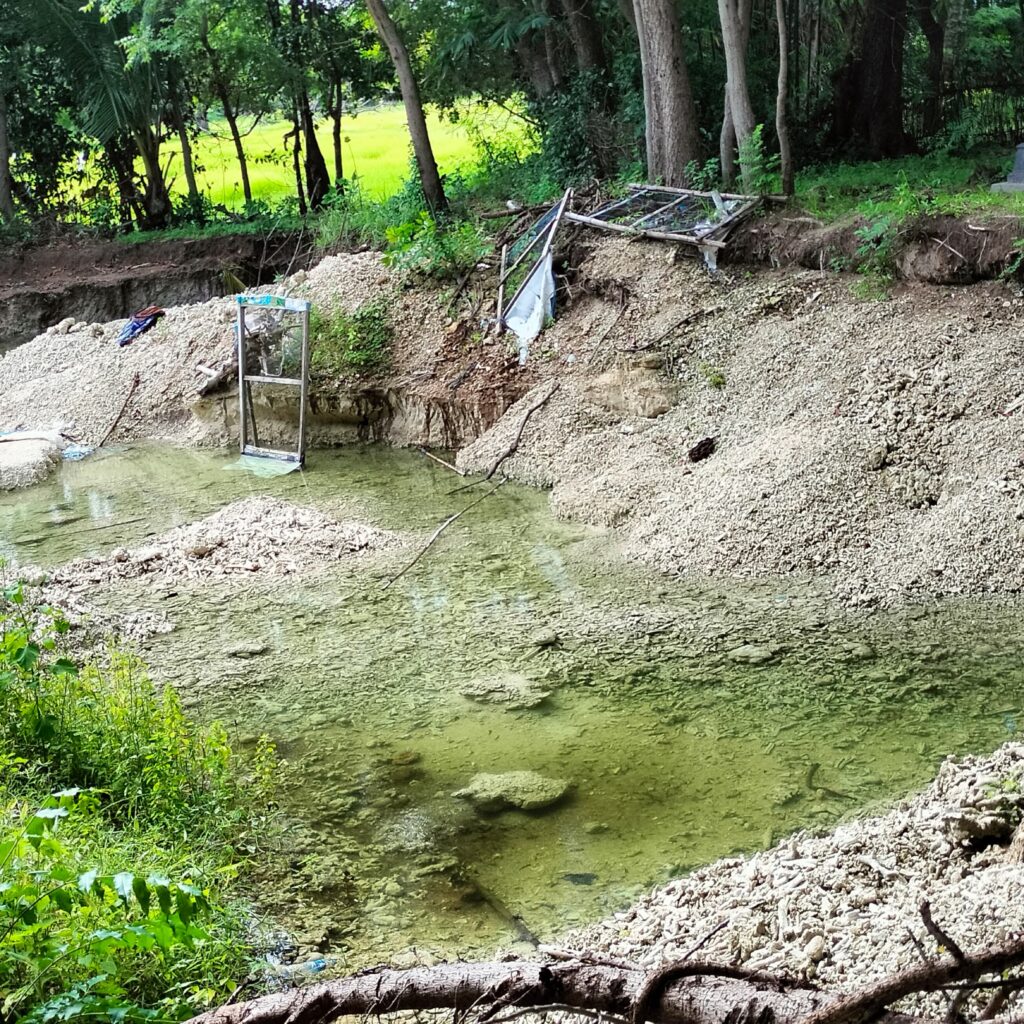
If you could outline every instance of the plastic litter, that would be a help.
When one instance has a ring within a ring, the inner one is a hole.
[[[130,344],[135,338],[149,330],[159,319],[165,315],[165,311],[159,306],[149,306],[134,313],[118,334],[117,341],[119,347],[124,347]]]
[[[64,460],[71,461],[79,461],[91,455],[95,450],[93,446],[83,444],[69,443],[63,450],[62,455]]]
[[[303,464],[295,460],[289,460],[248,455],[243,455],[235,461],[224,466],[224,470],[247,472],[259,477],[275,477],[285,475],[303,468]]]

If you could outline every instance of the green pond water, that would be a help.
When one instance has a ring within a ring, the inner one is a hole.
[[[18,563],[48,565],[137,543],[251,493],[267,493],[417,536],[406,551],[348,560],[314,576],[193,583],[152,577],[102,589],[94,597],[105,610],[153,610],[175,625],[143,646],[156,678],[174,683],[198,715],[221,718],[243,745],[268,732],[282,754],[282,806],[290,824],[256,897],[263,910],[295,928],[304,949],[329,949],[347,968],[391,958],[411,949],[440,955],[471,954],[522,940],[525,928],[545,941],[623,906],[645,888],[725,854],[762,848],[798,827],[821,827],[926,782],[946,753],[991,750],[1024,724],[1024,612],[980,601],[857,619],[829,610],[811,583],[729,586],[665,580],[623,564],[613,535],[552,519],[545,494],[508,485],[458,521],[411,571],[386,592],[380,586],[416,552],[419,539],[468,501],[467,494],[450,495],[459,479],[413,453],[357,448],[311,454],[307,471],[269,480],[223,471],[234,455],[148,447],[100,453],[26,492],[0,497],[0,553]],[[477,773],[527,769],[573,783],[568,800],[543,813],[482,816],[451,795]],[[458,692],[468,682],[510,673],[541,683],[551,695],[538,707],[518,711],[477,703]]]

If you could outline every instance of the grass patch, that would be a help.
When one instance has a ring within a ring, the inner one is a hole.
[[[992,182],[1004,179],[1012,163],[1012,156],[1003,149],[983,149],[970,156],[952,156],[945,154],[914,156],[891,160],[807,168],[796,175],[796,201],[809,212],[829,223],[855,214],[870,219],[890,217],[900,220],[919,214],[943,214],[960,216],[973,212],[998,211],[1024,215],[1024,196],[990,192]]]
[[[342,148],[345,179],[356,182],[361,193],[374,200],[383,200],[399,191],[408,177],[412,153],[403,105],[394,102],[342,118]],[[477,161],[479,147],[498,135],[504,142],[529,147],[524,121],[495,106],[467,105],[455,121],[433,109],[427,113],[428,129],[440,173],[448,176]],[[290,121],[260,122],[244,139],[253,198],[271,204],[294,197],[295,185],[290,152],[283,138],[291,128]],[[194,146],[198,188],[215,204],[241,211],[244,202],[237,160],[226,122],[211,118],[209,132],[202,133]],[[171,158],[169,177],[174,179],[173,190],[183,194],[186,189],[179,148],[171,141],[164,146],[165,159]],[[333,146],[330,121],[324,120],[317,129],[317,138],[333,175]]]
[[[231,752],[222,728],[196,726],[186,718],[172,686],[158,691],[137,658],[112,648],[101,659],[79,662],[68,643],[69,623],[50,608],[32,606],[21,584],[0,587],[0,883],[0,1012],[6,1022],[93,1019],[110,1021],[179,1020],[224,1000],[252,968],[246,917],[233,895],[232,883],[267,830],[273,771],[273,752],[265,743],[255,761],[243,766]]]
[[[339,376],[378,369],[387,362],[387,350],[394,335],[385,300],[377,299],[362,306],[352,313],[314,309],[311,315],[310,329],[312,349],[312,365],[314,369],[331,376]]]

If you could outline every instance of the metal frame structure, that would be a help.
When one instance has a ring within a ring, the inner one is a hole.
[[[239,382],[240,449],[243,456],[247,455],[275,459],[302,464],[305,458],[305,434],[309,371],[309,315],[311,304],[305,300],[273,295],[238,295],[236,299],[238,312],[236,339]],[[253,307],[280,310],[282,317],[290,313],[299,314],[301,327],[301,369],[299,377],[274,376],[263,373],[250,373],[247,363],[247,332],[245,310]],[[261,445],[257,431],[251,387],[255,385],[282,385],[299,388],[298,446],[295,451],[273,449]],[[251,444],[249,434],[250,424],[252,429]]]
[[[686,243],[708,252],[726,247],[725,238],[735,224],[750,214],[762,200],[757,196],[700,191],[642,184],[629,184],[630,194],[624,198],[605,205],[587,215],[566,212],[567,220],[603,230],[656,239]],[[709,201],[713,204],[714,217],[709,217],[703,212]],[[628,207],[640,208],[641,215],[637,218],[628,212]],[[629,217],[625,222],[617,221],[620,216]]]

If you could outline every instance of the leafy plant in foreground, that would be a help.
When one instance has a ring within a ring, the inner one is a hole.
[[[230,886],[242,867],[239,854],[256,850],[255,836],[266,831],[274,751],[264,742],[247,770],[233,758],[221,729],[189,723],[171,686],[158,692],[136,657],[111,648],[100,661],[79,663],[68,643],[69,623],[54,609],[33,605],[20,582],[0,588],[0,1020],[43,1022],[84,1018],[109,1021],[178,1020],[222,1000],[249,971],[250,945],[244,913],[230,902]]]
[[[388,229],[386,235],[388,244],[383,259],[387,266],[439,280],[447,280],[457,278],[490,252],[491,248],[475,224],[467,220],[451,225],[441,225],[424,210],[412,220]]]

